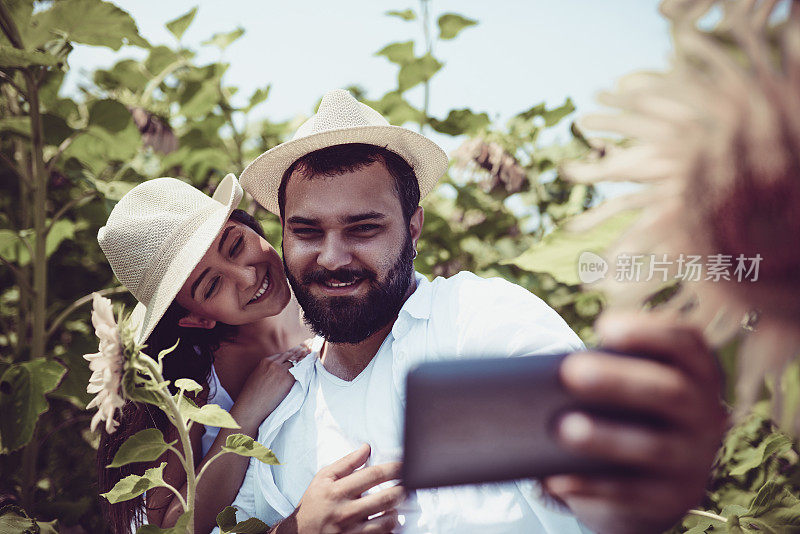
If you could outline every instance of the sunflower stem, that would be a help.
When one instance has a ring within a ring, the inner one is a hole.
[[[180,497],[180,501],[185,513],[189,513],[190,517],[187,527],[187,533],[192,534],[194,530],[194,511],[196,488],[197,483],[194,465],[194,455],[189,436],[187,423],[180,411],[178,404],[165,387],[159,390],[164,401],[166,410],[178,431],[183,451],[182,461],[186,474],[187,491],[185,501],[179,492],[172,487],[173,492]],[[165,382],[156,362],[149,358],[142,358],[153,378],[159,383]]]

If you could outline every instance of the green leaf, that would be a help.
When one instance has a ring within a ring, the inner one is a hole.
[[[240,27],[230,32],[214,34],[211,38],[201,43],[204,45],[212,45],[217,47],[221,50],[225,50],[228,46],[240,38],[245,32],[244,28]]]
[[[175,381],[175,386],[182,390],[196,393],[202,391],[202,386],[195,381],[191,379],[186,378],[182,378]]]
[[[401,93],[415,86],[428,80],[444,66],[430,54],[425,55],[410,62],[402,65],[398,75],[398,88]]]
[[[183,15],[166,23],[166,28],[180,41],[183,35],[192,22],[197,12],[197,6],[196,6]]]
[[[162,462],[159,466],[148,469],[142,476],[134,475],[130,475],[122,479],[108,492],[99,494],[104,497],[112,504],[114,504],[132,499],[153,488],[160,487],[167,487],[163,479],[163,472],[166,462]]]
[[[266,534],[270,532],[270,527],[257,518],[252,517],[242,522],[237,523],[232,529],[223,532],[223,534]]]
[[[769,532],[796,532],[800,524],[800,499],[793,495],[786,486],[769,480],[758,492],[746,513],[742,515],[741,522],[746,524],[752,523]]]
[[[253,94],[250,99],[245,111],[248,112],[261,103],[265,101],[268,98],[271,88],[270,84],[264,89],[258,88]]]
[[[6,117],[0,118],[0,132],[12,133],[26,137],[30,137],[31,131],[30,119],[24,115],[20,117]]]
[[[218,103],[220,99],[220,94],[215,83],[209,81],[207,82],[193,82],[187,85],[187,94],[183,95],[187,98],[181,107],[181,112],[188,118],[199,118],[211,112]]]
[[[226,438],[226,443],[222,448],[222,450],[243,456],[255,458],[266,464],[275,465],[279,464],[278,460],[270,449],[267,448],[249,436],[242,434],[231,434]]]
[[[136,462],[151,462],[156,460],[160,457],[168,450],[169,446],[175,444],[177,440],[167,444],[164,439],[161,431],[154,428],[149,428],[138,432],[126,440],[120,447],[113,459],[112,463],[106,467],[113,468],[119,467]]]
[[[441,15],[438,19],[438,23],[440,30],[439,39],[448,40],[455,38],[462,30],[470,26],[476,25],[478,23],[476,20],[470,19],[454,13],[448,13]]]
[[[748,456],[745,460],[729,472],[730,475],[735,476],[744,475],[750,470],[761,466],[768,458],[774,454],[780,454],[791,449],[792,445],[792,441],[787,436],[780,434],[773,434],[761,442],[757,449],[751,449],[747,451]]]
[[[108,90],[123,89],[135,92],[143,91],[153,75],[146,72],[141,63],[130,59],[126,59],[118,62],[109,70],[96,70],[93,76],[94,82],[102,88]]]
[[[0,532],[12,534],[34,534],[39,532],[36,521],[28,516],[24,509],[11,503],[0,508]]]
[[[424,114],[407,102],[400,93],[393,91],[383,95],[382,99],[375,101],[365,101],[365,103],[377,111],[387,119],[390,124],[394,125],[401,126],[407,122],[419,122]]]
[[[226,506],[216,517],[216,522],[219,527],[223,532],[229,532],[236,524],[236,509],[231,506]]]
[[[168,47],[162,45],[151,48],[150,52],[145,63],[145,67],[150,74],[154,76],[159,75],[165,69],[177,61],[182,58],[177,53]]]
[[[562,119],[575,111],[576,107],[569,96],[564,103],[560,106],[551,110],[547,110],[542,113],[542,117],[544,118],[546,127],[550,127],[555,125]]]
[[[549,274],[559,281],[569,285],[579,284],[580,280],[578,276],[579,256],[584,252],[600,253],[613,243],[628,229],[638,216],[637,212],[625,212],[610,218],[588,231],[577,233],[564,228],[560,228],[545,236],[541,242],[537,243],[517,258],[501,262],[503,264],[513,264],[524,270],[531,272],[541,272]]]
[[[416,19],[416,14],[411,8],[401,11],[395,10],[387,11],[385,14],[388,16],[397,17],[402,19],[406,21],[412,21]]]
[[[236,510],[233,506],[228,506],[221,511],[217,516],[216,520],[222,534],[229,534],[233,533],[240,534],[266,534],[271,530],[268,526],[256,518],[250,518],[245,521],[236,523]]]
[[[712,525],[720,523],[709,518],[702,517],[698,517],[695,521],[693,521],[690,528],[686,530],[684,534],[704,534]],[[684,522],[684,527],[690,526]],[[695,516],[689,516],[694,518]]]
[[[414,41],[407,41],[405,42],[399,42],[391,43],[375,53],[375,55],[386,57],[389,61],[400,65],[404,65],[414,61]]]
[[[150,46],[139,34],[135,21],[128,13],[111,3],[99,0],[62,0],[52,4],[52,8],[36,13],[30,23],[38,29],[38,42],[25,42],[29,48],[40,46],[55,35],[64,35],[67,40],[87,45],[108,47],[116,50],[126,44],[144,47]]]
[[[184,396],[180,396],[179,407],[181,415],[186,419],[191,420],[206,425],[222,428],[240,428],[231,415],[217,404],[207,404],[200,408],[193,402]]]
[[[45,245],[47,257],[51,256],[65,240],[73,240],[75,236],[75,231],[79,224],[67,219],[58,219],[52,226],[47,236]]]
[[[8,259],[17,263],[21,266],[29,265],[30,261],[30,255],[27,247],[24,246],[21,235],[9,230],[0,230],[0,254]],[[75,236],[75,231],[86,227],[86,221],[80,221],[76,223],[67,219],[60,219],[54,223],[48,234],[46,239],[45,252],[48,257],[52,255],[65,240],[73,240]],[[29,229],[21,233],[30,242],[31,248],[35,248],[35,237]]]
[[[66,371],[62,365],[55,361],[39,358],[30,361],[14,364],[7,368],[0,379],[0,454],[5,454],[18,449],[25,445],[31,440],[38,417],[48,409],[48,405],[45,394],[55,389]]]
[[[472,134],[484,128],[490,124],[490,119],[486,113],[476,114],[467,108],[450,110],[446,119],[442,121],[434,118],[430,118],[430,123],[433,129],[442,133],[454,136],[465,134]]]
[[[21,50],[9,45],[4,44],[0,44],[0,67],[4,67],[21,68],[35,65],[40,66],[53,66],[62,62],[57,57],[47,53],[36,51]]]
[[[117,133],[125,129],[128,124],[132,121],[132,116],[126,107],[118,101],[109,99],[105,99],[92,102],[89,106],[89,125],[100,127],[111,133]]]
[[[136,534],[185,534],[187,531],[188,524],[191,517],[191,512],[184,512],[179,518],[173,527],[164,529],[151,524],[141,526],[136,532]]]

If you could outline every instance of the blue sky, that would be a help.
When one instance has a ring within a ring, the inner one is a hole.
[[[493,119],[503,120],[542,101],[555,106],[571,95],[581,113],[598,107],[593,98],[598,91],[611,87],[619,76],[636,69],[660,69],[667,65],[670,44],[667,24],[658,13],[656,0],[617,0],[608,3],[591,0],[503,0],[491,2],[474,0],[431,0],[432,19],[445,12],[456,12],[480,22],[464,31],[454,41],[436,42],[434,53],[446,66],[432,79],[431,113],[442,117],[449,109],[467,107],[488,113]],[[417,40],[417,52],[421,52],[422,32],[419,22],[407,22],[383,15],[387,10],[419,9],[418,1],[400,0],[281,0],[235,0],[198,2],[187,0],[116,0],[116,4],[132,14],[143,36],[154,44],[175,42],[163,24],[199,4],[198,14],[183,40],[194,49],[212,34],[243,27],[247,33],[223,52],[223,59],[231,64],[225,83],[239,86],[242,98],[271,83],[270,99],[258,108],[257,114],[279,121],[310,113],[321,95],[329,89],[358,83],[372,99],[395,87],[397,67],[373,53],[393,41]],[[119,57],[137,57],[137,50],[124,48],[116,53],[104,49],[78,46],[69,59],[73,70],[67,85],[73,87],[95,67],[111,65]],[[218,49],[202,46],[200,61],[218,59]],[[409,92],[411,103],[420,104],[423,98],[419,89]]]

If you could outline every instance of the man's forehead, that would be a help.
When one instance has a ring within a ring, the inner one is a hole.
[[[286,183],[285,214],[287,220],[294,215],[312,218],[340,218],[360,213],[375,212],[390,216],[403,213],[395,188],[394,179],[382,163],[375,163],[358,169],[331,176],[304,176],[300,173],[294,173]]]

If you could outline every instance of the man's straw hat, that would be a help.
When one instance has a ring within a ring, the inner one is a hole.
[[[137,342],[142,343],[147,339],[190,275],[219,233],[242,198],[242,188],[233,174],[228,174],[220,183],[212,198],[186,183],[173,178],[161,178],[150,180],[136,186],[117,203],[104,226],[98,231],[98,241],[116,276],[139,302],[134,314],[134,321],[141,321]]]
[[[386,119],[370,107],[357,101],[348,91],[339,89],[327,93],[322,99],[317,113],[300,126],[292,139],[263,153],[244,170],[240,177],[242,185],[259,203],[274,214],[279,214],[278,191],[283,174],[300,157],[317,150],[341,144],[360,143],[380,146],[396,153],[407,161],[414,170],[418,180],[421,198],[425,197],[448,168],[448,159],[445,153],[437,144],[420,134],[405,128],[390,125]]]

